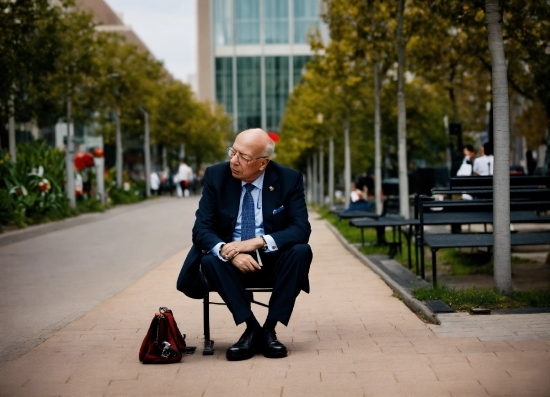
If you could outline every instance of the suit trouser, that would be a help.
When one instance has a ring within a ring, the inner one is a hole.
[[[297,244],[288,249],[271,253],[262,253],[261,258],[264,265],[261,270],[251,273],[243,274],[229,262],[225,262],[211,254],[204,255],[201,261],[201,270],[212,289],[218,293],[227,305],[232,314],[237,325],[243,322],[252,315],[250,293],[245,290],[246,287],[269,287],[273,289],[269,304],[268,319],[280,322],[287,326],[294,307],[295,300],[302,288],[307,288],[309,268],[312,260],[312,252],[309,244]]]

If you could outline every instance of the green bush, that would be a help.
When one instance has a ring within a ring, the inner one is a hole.
[[[2,212],[0,220],[3,224],[14,224],[20,227],[45,221],[61,219],[72,214],[64,189],[65,162],[64,153],[57,149],[48,147],[43,140],[17,145],[17,163],[12,162],[6,150],[0,151],[0,208]]]
[[[100,200],[93,198],[89,198],[85,199],[81,199],[76,201],[78,212],[80,213],[99,212],[103,212],[105,209]]]
[[[129,189],[125,190],[122,188],[116,187],[115,183],[116,179],[116,170],[113,166],[108,172],[105,181],[108,196],[110,200],[110,203],[114,205],[135,203],[146,199],[146,190],[145,181],[141,180],[131,180],[127,172],[123,171],[123,183],[129,183]]]

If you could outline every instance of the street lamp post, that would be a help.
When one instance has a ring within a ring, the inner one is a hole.
[[[151,198],[150,180],[151,169],[150,150],[150,143],[149,120],[149,115],[147,111],[143,108],[139,107],[140,111],[144,114],[144,122],[145,126],[144,141],[144,151],[145,173],[146,197]]]

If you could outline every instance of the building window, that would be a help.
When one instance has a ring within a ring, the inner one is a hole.
[[[294,43],[307,43],[307,37],[310,28],[315,28],[319,27],[319,17],[320,11],[319,4],[319,0],[294,0]]]
[[[235,14],[236,44],[260,44],[260,5],[258,0],[235,0],[236,3]]]
[[[250,128],[261,128],[261,115],[262,111],[261,106],[261,62],[260,57],[237,57],[237,88],[238,116],[237,128],[240,131]]]
[[[268,131],[278,131],[281,118],[284,112],[289,93],[289,57],[266,57],[265,62],[266,118],[267,125],[266,126]]]
[[[215,62],[216,74],[216,96],[217,102],[223,106],[226,113],[232,114],[234,109],[233,104],[233,69],[232,58],[228,57],[221,58],[216,58]]]
[[[311,57],[311,56],[307,55],[305,56],[294,56],[293,59],[293,82],[294,86],[295,86],[301,82],[302,76],[304,72],[306,63],[308,62]]]
[[[283,44],[289,42],[289,34],[288,5],[288,1],[274,0],[265,0],[264,6],[265,16],[265,44]]]
[[[229,0],[214,0],[214,25],[215,45],[233,45],[233,1]]]

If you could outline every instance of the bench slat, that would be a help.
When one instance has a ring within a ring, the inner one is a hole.
[[[489,247],[493,246],[494,237],[492,233],[463,233],[459,234],[425,234],[424,239],[425,243],[432,248],[436,249],[443,248],[472,247]],[[527,233],[517,233],[511,234],[511,246],[526,245],[539,245],[550,244],[550,232],[529,232]]]

